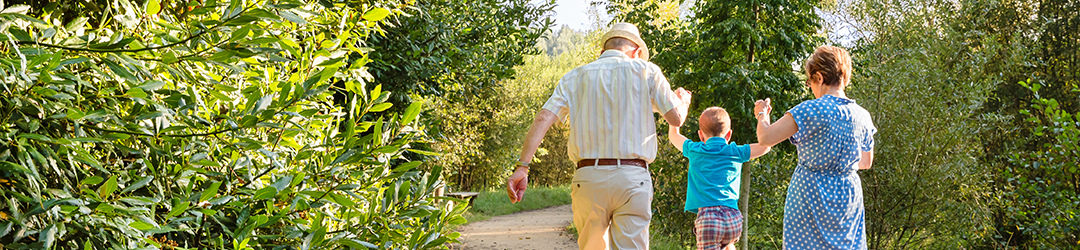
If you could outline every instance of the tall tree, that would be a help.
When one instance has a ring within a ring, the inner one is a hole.
[[[514,66],[524,64],[524,56],[539,53],[535,45],[541,35],[552,27],[553,22],[548,15],[554,6],[553,1],[534,3],[528,0],[479,0],[475,1],[425,0],[415,3],[420,11],[394,19],[384,32],[374,35],[367,46],[375,50],[368,56],[370,71],[377,81],[391,89],[401,90],[392,97],[392,102],[410,103],[410,94],[445,96],[456,101],[471,101],[482,92],[498,85],[499,81],[512,78],[516,73]]]
[[[374,50],[365,59],[370,60],[369,70],[375,82],[397,91],[388,101],[394,103],[409,103],[417,99],[435,104],[429,132],[432,143],[418,147],[447,150],[440,156],[436,156],[438,162],[454,162],[466,165],[438,164],[447,168],[451,182],[459,188],[473,189],[472,180],[481,178],[484,169],[492,169],[497,166],[485,162],[496,160],[476,146],[486,141],[496,141],[500,139],[484,137],[474,131],[479,128],[503,126],[507,123],[496,123],[488,113],[462,113],[488,109],[480,107],[491,107],[502,82],[514,78],[517,73],[516,67],[525,63],[525,56],[540,53],[535,46],[541,35],[549,31],[553,24],[549,17],[554,1],[538,2],[523,0],[491,0],[469,1],[431,0],[415,3],[420,10],[393,19],[383,32],[373,35],[367,46]],[[485,187],[487,181],[477,187]]]

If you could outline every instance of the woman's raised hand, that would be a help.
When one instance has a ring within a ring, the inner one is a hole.
[[[770,97],[765,99],[766,100],[759,100],[755,101],[754,113],[756,118],[757,117],[761,115],[761,114],[768,115],[770,114],[772,110]]]

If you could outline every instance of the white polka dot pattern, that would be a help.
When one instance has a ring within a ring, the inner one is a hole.
[[[856,171],[861,151],[872,151],[874,143],[873,136],[876,132],[869,113],[852,100],[824,94],[821,98],[804,102],[788,111],[796,121],[799,130],[789,140],[796,145],[798,152],[798,164],[788,188],[784,213],[783,249],[866,249],[864,210],[860,178]]]

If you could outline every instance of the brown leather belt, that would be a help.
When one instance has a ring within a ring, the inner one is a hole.
[[[577,163],[577,168],[589,167],[589,166],[612,165],[629,165],[636,166],[644,168],[648,168],[646,161],[639,159],[583,159]]]

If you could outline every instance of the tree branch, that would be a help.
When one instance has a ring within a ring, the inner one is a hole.
[[[74,51],[95,52],[99,53],[122,52],[128,52],[130,53],[169,48],[185,43],[202,36],[220,27],[226,23],[240,16],[255,5],[250,5],[252,6],[245,7],[243,11],[230,18],[228,18],[202,32],[192,35],[182,40],[177,42],[155,47],[149,47],[138,49],[98,49],[86,47],[70,47],[59,45],[45,43],[41,43],[36,41],[17,41],[17,45],[34,45],[52,48]]]
[[[138,49],[98,49],[86,47],[70,47],[33,41],[17,41],[17,44],[22,45],[34,45],[65,50],[103,53],[118,52],[138,52],[150,50],[154,50],[167,48],[182,44],[199,37],[210,32],[202,32],[177,42],[155,47],[149,47]],[[218,24],[208,30],[212,30],[217,28],[222,24]]]
[[[90,124],[85,123],[81,123],[82,127],[97,131],[103,132],[118,133],[132,135],[143,136],[147,136],[154,137],[152,136],[154,135],[135,132],[118,130],[114,130],[102,128],[99,128]]]

